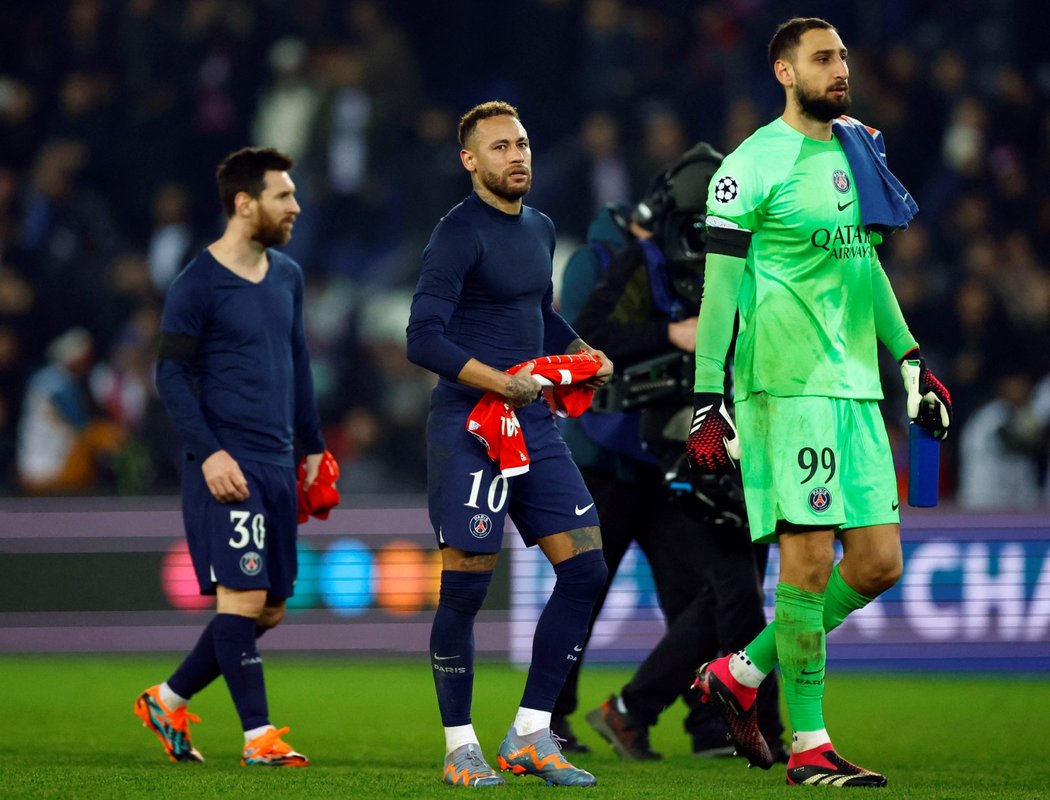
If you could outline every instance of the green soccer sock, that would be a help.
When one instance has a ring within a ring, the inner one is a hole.
[[[825,633],[832,631],[840,625],[849,614],[866,606],[875,599],[857,592],[848,585],[841,576],[838,563],[836,564],[829,579],[824,596],[823,622]],[[757,669],[766,674],[771,673],[779,661],[776,640],[776,622],[770,622],[745,649],[745,653]]]
[[[825,633],[830,632],[839,626],[849,614],[866,606],[875,599],[861,594],[849,586],[841,576],[839,568],[839,564],[835,564],[825,590],[825,595],[823,619]]]
[[[823,623],[824,611],[824,594],[806,591],[785,583],[779,583],[776,590],[775,616],[777,649],[779,653],[784,695],[792,726],[795,731],[818,731],[824,729],[822,706],[826,660],[826,636]]]
[[[776,622],[770,622],[744,650],[746,656],[758,670],[767,675],[774,670],[778,662],[778,654],[776,638]]]

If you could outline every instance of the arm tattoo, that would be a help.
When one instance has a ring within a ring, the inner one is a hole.
[[[534,401],[542,389],[536,380],[528,376],[511,375],[508,380],[505,392],[505,396],[518,408]]]

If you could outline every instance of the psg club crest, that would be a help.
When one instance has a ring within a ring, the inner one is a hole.
[[[835,170],[832,175],[833,184],[836,190],[840,193],[845,194],[849,192],[851,184],[848,175],[842,170]]]
[[[812,510],[818,513],[823,513],[831,506],[832,498],[829,490],[824,487],[817,487],[812,490],[809,495],[808,502]]]
[[[492,531],[492,522],[489,516],[485,514],[477,514],[472,517],[469,524],[469,528],[472,535],[476,538],[484,538]]]
[[[240,561],[240,567],[243,573],[250,576],[258,575],[261,570],[263,562],[261,555],[253,551],[242,554]]]

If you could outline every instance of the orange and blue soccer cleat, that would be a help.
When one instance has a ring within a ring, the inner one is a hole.
[[[279,729],[271,728],[249,742],[244,746],[241,764],[247,766],[304,767],[310,765],[307,757],[295,751],[279,737],[291,731],[287,726]]]
[[[183,705],[173,710],[168,708],[161,699],[158,685],[146,689],[136,700],[134,706],[134,714],[142,720],[143,726],[153,731],[160,740],[171,762],[204,762],[204,757],[192,745],[189,732],[189,722],[200,723],[200,717],[189,712],[187,706]]]
[[[701,666],[696,672],[697,678],[692,687],[700,690],[702,703],[708,703],[712,697],[717,701],[718,708],[727,726],[738,753],[748,759],[749,765],[768,770],[774,762],[770,749],[758,726],[756,708],[757,689],[742,686],[730,673],[729,661],[736,654],[729,654]]]
[[[808,750],[791,754],[788,762],[786,780],[788,785],[804,785],[842,787],[885,787],[888,781],[884,776],[853,764],[837,754],[830,742]]]
[[[505,785],[506,781],[485,761],[481,753],[479,745],[475,743],[468,743],[457,748],[446,755],[442,777],[442,782],[451,785],[475,787],[481,787]]]
[[[519,737],[511,726],[506,737],[500,746],[497,761],[503,771],[509,770],[518,776],[534,775],[546,781],[548,785],[589,787],[597,784],[596,778],[590,773],[575,767],[562,756],[559,741],[552,736],[549,729]]]

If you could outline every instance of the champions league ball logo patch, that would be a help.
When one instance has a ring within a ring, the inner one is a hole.
[[[737,198],[739,191],[738,185],[734,178],[728,176],[724,176],[717,181],[714,192],[714,196],[717,202],[725,204]]]
[[[836,190],[840,193],[845,194],[849,192],[851,184],[848,175],[842,170],[835,170],[832,175],[833,184]]]
[[[809,495],[808,502],[812,510],[818,513],[823,513],[831,506],[832,498],[829,490],[824,487],[817,487],[812,490]]]
[[[476,538],[484,538],[492,531],[492,522],[489,516],[485,514],[477,514],[470,519],[469,527],[471,534]]]
[[[263,562],[262,556],[254,551],[250,551],[242,555],[240,562],[240,567],[243,573],[247,575],[252,576],[259,574],[262,568]]]

